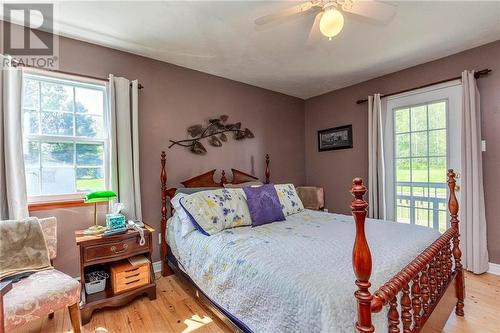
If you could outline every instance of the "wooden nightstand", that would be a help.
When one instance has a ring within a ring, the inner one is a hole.
[[[144,254],[151,262],[151,257],[153,249],[152,234],[155,230],[145,223],[144,233],[145,239],[145,244],[141,246],[139,243],[140,239],[139,233],[134,230],[128,230],[126,233],[107,237],[84,235],[82,230],[75,231],[76,242],[80,249],[80,273],[81,289],[82,293],[80,310],[83,324],[90,322],[93,311],[99,309],[107,307],[115,307],[125,305],[137,297],[144,295],[148,296],[150,300],[156,299],[156,285],[154,281],[154,274],[152,264],[150,266],[150,283],[146,285],[115,295],[112,290],[110,280],[108,279],[105,290],[94,294],[87,295],[85,291],[84,273],[93,266],[100,266],[110,274],[109,265],[118,261],[137,255]]]

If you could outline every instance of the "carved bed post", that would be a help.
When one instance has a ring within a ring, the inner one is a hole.
[[[461,257],[462,253],[460,249],[460,241],[458,213],[459,207],[455,193],[456,189],[456,175],[453,169],[448,169],[448,183],[450,194],[448,203],[448,207],[451,217],[450,223],[452,228],[456,230],[456,232],[452,240],[453,246],[452,253],[455,261],[456,279],[456,295],[458,299],[456,306],[456,315],[460,316],[464,316],[464,299],[465,295],[463,270],[461,262]]]
[[[356,284],[358,289],[355,293],[358,305],[358,316],[356,324],[356,328],[358,332],[367,333],[374,332],[374,327],[372,324],[372,317],[371,302],[373,297],[369,290],[371,285],[369,281],[371,275],[372,265],[372,259],[365,233],[365,220],[367,212],[368,203],[363,200],[363,196],[366,192],[366,188],[360,178],[354,178],[351,192],[355,198],[352,202],[351,207],[356,226],[356,236],[353,251],[353,255],[352,259],[354,272],[356,277]]]
[[[266,154],[265,157],[266,168],[265,169],[265,184],[269,184],[270,182],[270,170],[269,166],[270,160],[269,154]]]
[[[161,272],[162,276],[166,276],[172,274],[172,272],[170,268],[166,262],[167,258],[167,245],[165,239],[166,234],[167,214],[167,176],[165,167],[166,161],[166,156],[165,151],[162,151],[161,156],[161,171],[160,175],[161,185],[161,236],[162,236],[160,252],[161,252]]]

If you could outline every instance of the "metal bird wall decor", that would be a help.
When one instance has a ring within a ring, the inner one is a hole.
[[[205,146],[201,141],[207,139],[208,144],[214,147],[221,147],[223,143],[228,141],[228,133],[232,133],[233,138],[238,141],[246,139],[254,138],[254,134],[247,128],[241,129],[242,126],[241,122],[233,123],[228,123],[228,115],[221,115],[220,117],[211,119],[208,120],[208,124],[204,126],[200,124],[191,126],[187,129],[188,137],[191,138],[176,141],[170,140],[171,143],[168,149],[176,145],[188,148],[190,152],[199,155],[203,155],[207,153]]]

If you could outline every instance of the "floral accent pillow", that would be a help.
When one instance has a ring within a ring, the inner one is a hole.
[[[189,217],[196,228],[203,234],[208,235],[212,235],[225,229],[242,226],[250,226],[252,222],[244,193],[242,189],[220,189],[195,193],[180,199],[180,204]]]
[[[297,193],[293,184],[276,184],[275,187],[284,215],[287,216],[298,213],[304,210],[303,204],[299,197],[298,197]]]

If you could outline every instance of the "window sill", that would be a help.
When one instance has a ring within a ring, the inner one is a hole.
[[[29,212],[37,211],[54,209],[67,208],[85,206],[93,206],[93,203],[84,203],[84,199],[76,199],[74,200],[65,200],[45,202],[34,202],[28,204],[28,208]],[[97,205],[107,205],[109,202],[98,202]]]

